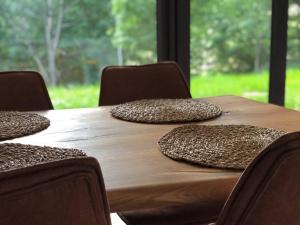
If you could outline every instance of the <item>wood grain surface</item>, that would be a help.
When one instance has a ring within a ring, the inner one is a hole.
[[[240,175],[240,171],[212,169],[175,161],[163,155],[158,149],[157,141],[162,136],[174,128],[183,124],[156,125],[135,123],[118,120],[110,116],[110,106],[96,108],[82,109],[56,110],[37,112],[50,119],[51,123],[49,128],[39,133],[29,136],[8,141],[26,144],[53,146],[57,147],[76,148],[83,150],[89,155],[97,158],[100,163],[104,177],[110,206],[112,212],[146,208],[152,208],[160,206],[170,206],[180,204],[188,204],[199,200],[205,204],[224,202]],[[223,108],[223,115],[219,118],[204,122],[200,124],[245,124],[282,129],[289,132],[300,130],[300,112],[269,104],[260,103],[240,97],[230,96],[206,98],[210,102],[218,104]]]

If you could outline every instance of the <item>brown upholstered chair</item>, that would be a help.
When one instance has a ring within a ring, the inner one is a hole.
[[[99,105],[103,106],[106,105],[113,105],[135,100],[143,99],[164,98],[190,98],[191,96],[185,79],[182,71],[175,62],[160,62],[160,63],[137,66],[107,66],[102,72]]]
[[[27,111],[48,110],[53,108],[48,92],[43,79],[41,75],[37,72],[31,71],[11,71],[7,72],[0,72],[0,110],[8,110]]]
[[[174,62],[159,62],[161,63],[138,66],[111,66],[107,67],[103,70],[101,82],[101,89],[99,105],[112,105],[134,100],[156,98],[191,98],[186,81],[182,72],[178,65]],[[195,202],[188,205],[177,205],[172,207],[168,207],[145,210],[138,210],[123,212],[119,212],[119,215],[127,225],[169,225],[196,224],[207,223],[215,221],[220,212],[227,197],[225,194],[223,199],[217,200],[211,204]],[[226,194],[230,191],[232,186],[223,188]]]
[[[288,134],[280,138],[265,149],[248,167],[243,174],[227,202],[216,224],[217,225],[300,225],[300,132]]]
[[[40,164],[38,159],[34,161],[38,164],[14,169],[6,168],[2,168],[3,158],[0,164],[0,224],[11,225],[89,225],[111,225],[109,211],[104,184],[100,168],[98,162],[93,158],[88,157],[59,159],[58,155],[58,159]],[[61,157],[65,158],[67,154],[63,153]],[[21,159],[13,163],[19,164]],[[42,159],[47,161],[47,155]],[[9,160],[15,160],[10,158]]]

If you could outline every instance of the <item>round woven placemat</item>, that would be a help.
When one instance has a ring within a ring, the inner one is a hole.
[[[220,107],[211,103],[202,100],[196,99],[144,99],[113,106],[111,110],[111,115],[119,119],[135,122],[148,123],[166,123],[185,122],[200,121],[214,118],[221,115],[222,111]]]
[[[50,162],[62,160],[72,158],[79,158],[86,157],[86,154],[79,150],[75,149],[68,149],[36,146],[10,143],[6,143],[4,144],[0,144],[0,172],[22,168]]]
[[[189,125],[180,127],[174,129],[161,138],[158,143],[162,153],[174,159],[196,163],[205,166],[234,169],[244,169],[264,147],[285,133],[286,132],[273,129],[246,125],[217,125],[213,126],[199,125]]]
[[[50,121],[46,118],[42,116],[37,114],[24,112],[4,111],[0,111],[0,141],[28,135],[38,132],[45,129],[50,125]]]

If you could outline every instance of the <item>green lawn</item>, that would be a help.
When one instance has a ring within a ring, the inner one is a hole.
[[[95,107],[98,105],[99,93],[99,85],[84,85],[80,86],[66,86],[52,87],[48,88],[51,99],[55,109],[76,108],[80,108]]]
[[[257,74],[218,74],[203,76],[194,76],[191,80],[191,91],[194,98],[223,95],[237,95],[253,99],[260,101],[267,102],[268,94],[268,76],[267,72]],[[49,88],[51,98],[56,109],[69,108],[95,107],[98,105],[99,89],[99,85],[84,85],[84,86],[52,87]],[[286,107],[296,109],[300,109],[300,69],[289,69],[287,73],[286,92]]]

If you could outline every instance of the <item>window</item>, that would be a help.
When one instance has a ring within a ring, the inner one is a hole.
[[[246,0],[225,0],[221,1],[215,0],[208,1],[204,0],[192,0],[191,3],[191,65],[191,90],[193,97],[200,97],[233,94],[265,102],[268,100],[268,89],[270,46],[271,12],[271,0],[261,0],[250,1]]]
[[[285,102],[287,107],[296,109],[300,110],[300,98],[299,94],[300,80],[300,6],[299,1],[294,1],[290,0],[289,10],[288,33],[288,42],[287,61],[286,93]]]
[[[55,108],[96,107],[98,102],[99,94],[99,75],[102,68],[107,65],[126,64],[138,64],[156,62],[156,17],[155,10],[156,2],[149,0],[142,1],[134,0],[130,1],[116,0],[25,0],[16,1],[3,0],[0,7],[0,70],[37,70],[42,74],[47,84]]]

